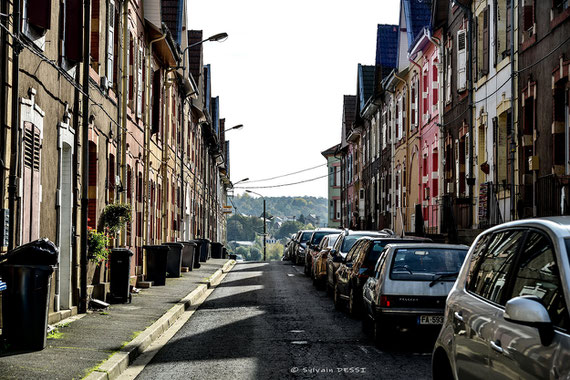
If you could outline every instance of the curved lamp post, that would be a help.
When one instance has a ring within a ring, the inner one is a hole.
[[[256,192],[249,190],[244,190],[248,193],[254,194],[260,196],[263,200],[263,261],[266,261],[266,200],[264,196]]]
[[[244,127],[243,124],[239,124],[235,126],[224,130],[224,132],[229,132],[227,131],[242,129]]]
[[[209,41],[215,41],[222,42],[229,37],[227,33],[223,32],[224,33],[219,33],[209,37],[209,38],[197,42],[189,45],[183,49],[182,55],[183,59],[183,63],[182,67],[183,71],[183,76],[185,76],[186,64],[186,54],[188,50],[189,49],[193,47],[197,46]]]

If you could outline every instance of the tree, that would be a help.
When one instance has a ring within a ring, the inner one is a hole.
[[[249,255],[249,250],[246,248],[242,246],[238,246],[240,247],[237,247],[236,252],[237,255],[240,255],[244,258],[242,259],[247,259]]]
[[[301,224],[305,224],[306,222],[305,218],[303,214],[301,214],[298,219],[298,220]]]
[[[284,247],[283,245],[279,243],[274,243],[276,244],[269,244],[267,247],[267,260],[271,261],[272,260],[280,260],[283,255]]]
[[[262,259],[262,255],[260,250],[257,247],[253,246],[255,247],[251,247],[249,251],[249,255],[248,260],[253,261],[259,261]]]
[[[285,221],[277,231],[275,235],[277,239],[287,238],[291,236],[291,234],[295,233],[303,228],[303,224],[298,221]]]

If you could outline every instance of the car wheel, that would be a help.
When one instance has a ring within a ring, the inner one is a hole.
[[[310,265],[309,263],[310,261],[308,257],[306,257],[305,260],[304,271],[305,275],[309,276],[310,274]]]
[[[395,334],[395,328],[392,324],[381,318],[376,318],[373,325],[373,334],[374,340],[377,346],[384,348],[388,347],[395,342],[393,341]]]
[[[332,294],[332,288],[329,283],[327,278],[325,285],[325,287],[326,295],[329,296]]]
[[[454,380],[454,378],[450,363],[444,350],[440,348],[433,354],[432,369],[432,380]]]
[[[337,310],[340,310],[342,307],[342,303],[340,297],[340,293],[338,287],[338,285],[335,285],[334,289],[333,298],[334,305]]]
[[[362,328],[363,332],[368,333],[372,330],[371,329],[373,321],[370,317],[368,313],[365,312],[362,319]]]

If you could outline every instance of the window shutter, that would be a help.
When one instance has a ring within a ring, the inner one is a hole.
[[[465,153],[465,170],[466,178],[469,178],[470,176],[471,169],[469,164],[470,160],[470,152],[469,147],[471,143],[469,133],[466,133],[465,136],[465,149],[464,147]]]
[[[65,7],[65,52],[66,58],[75,63],[82,61],[83,57],[83,23],[82,0],[66,0]]]
[[[457,90],[460,91],[464,91],[467,86],[466,66],[467,62],[466,41],[466,30],[461,30],[456,34],[458,35],[457,54],[457,75],[458,73]]]
[[[127,31],[127,37],[126,46],[128,46],[127,53],[127,60],[126,69],[127,71],[126,76],[128,80],[128,89],[127,98],[129,101],[128,103],[132,110],[134,107],[133,103],[134,95],[134,69],[135,59],[134,50],[135,52],[134,40]]]
[[[446,102],[449,103],[452,101],[452,68],[452,50],[451,46],[446,49],[447,54],[446,61],[447,66],[446,75]]]
[[[142,109],[143,89],[144,85],[143,80],[143,72],[144,60],[142,42],[138,49],[138,53],[137,78],[137,106],[136,104],[137,112],[137,117],[140,118],[142,117]]]
[[[160,131],[161,115],[161,101],[160,97],[161,93],[161,75],[160,70],[156,70],[153,75],[152,101],[152,134],[156,134]]]
[[[41,178],[40,155],[41,144],[40,137],[40,132],[38,128],[29,122],[24,122],[23,155],[23,172],[22,211],[22,244],[26,243],[39,238],[39,231],[41,188]]]
[[[51,25],[51,0],[27,0],[27,8],[28,22],[33,25],[42,29],[49,29]]]
[[[91,57],[94,62],[99,62],[99,33],[100,25],[99,21],[100,13],[100,0],[92,0],[91,5],[91,38],[91,42],[90,51]]]
[[[489,71],[489,16],[490,14],[489,9],[489,5],[484,11],[483,18],[483,55],[482,74],[487,75]]]
[[[113,0],[109,0],[107,14],[107,61],[106,74],[109,86],[112,87],[114,80],[114,52],[115,30],[115,5]]]

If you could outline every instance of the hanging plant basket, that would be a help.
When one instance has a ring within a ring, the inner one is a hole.
[[[106,206],[103,210],[99,220],[100,228],[108,231],[113,237],[124,227],[126,223],[131,221],[132,215],[132,208],[130,204],[116,203],[118,204],[110,204]]]

